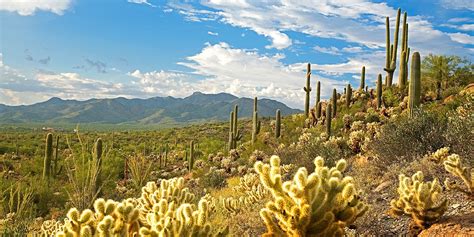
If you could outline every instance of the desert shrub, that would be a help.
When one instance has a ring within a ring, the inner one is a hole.
[[[416,111],[414,116],[410,118],[406,116],[402,116],[393,122],[385,125],[381,128],[381,133],[369,144],[369,148],[375,152],[379,159],[379,164],[383,166],[402,160],[409,161],[415,158],[434,151],[442,147],[447,143],[445,137],[448,126],[447,125],[447,117],[431,112]]]
[[[132,183],[137,190],[145,184],[148,180],[148,178],[151,172],[152,162],[143,155],[141,154],[137,154],[130,156],[127,158],[127,162],[130,173],[130,177],[132,181]]]
[[[205,187],[218,188],[224,187],[226,184],[226,177],[224,173],[215,170],[207,173],[200,179],[200,184]]]

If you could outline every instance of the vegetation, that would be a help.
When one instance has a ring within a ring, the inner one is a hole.
[[[443,218],[458,220],[472,210],[473,174],[474,102],[473,68],[470,63],[450,56],[429,56],[421,60],[421,55],[415,51],[409,58],[407,13],[403,16],[398,85],[391,85],[397,62],[398,35],[401,11],[398,11],[394,41],[391,45],[388,17],[387,30],[386,84],[379,73],[375,89],[366,87],[364,66],[359,86],[346,85],[343,95],[334,90],[331,100],[320,99],[321,84],[317,82],[315,107],[311,109],[311,65],[307,67],[305,94],[305,113],[284,116],[282,108],[271,108],[271,117],[261,115],[263,100],[254,99],[254,103],[243,106],[237,102],[227,105],[229,121],[197,124],[182,127],[141,130],[106,129],[47,132],[30,129],[5,129],[0,135],[0,235],[37,234],[63,236],[215,236],[238,235],[291,236],[396,235],[418,234],[430,228]],[[386,215],[387,211],[398,216],[408,216],[412,218],[393,218]],[[241,116],[243,111],[248,111],[248,117]],[[409,178],[402,174],[415,174]]]

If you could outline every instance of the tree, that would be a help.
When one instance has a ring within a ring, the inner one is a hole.
[[[462,86],[467,85],[470,81],[472,82],[474,78],[473,70],[474,66],[469,60],[462,58],[458,56],[454,56],[436,55],[430,54],[422,60],[422,74],[424,78],[423,82],[429,90],[435,90],[437,94],[437,99],[441,99],[441,90],[445,90],[450,87],[457,86]]]

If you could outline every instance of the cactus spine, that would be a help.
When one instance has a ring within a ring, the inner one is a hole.
[[[383,75],[379,74],[377,79],[376,92],[377,108],[381,108],[382,104],[382,76]]]
[[[411,68],[411,72],[409,86],[409,96],[408,105],[410,116],[413,116],[413,113],[416,108],[420,105],[421,87],[421,78],[420,59],[420,55],[418,52],[414,52],[412,57]]]
[[[362,91],[364,90],[365,86],[365,66],[362,67],[361,77],[359,90]]]
[[[352,97],[352,89],[350,84],[347,84],[346,89],[346,105],[349,109],[351,103]]]
[[[275,133],[275,137],[278,138],[280,137],[281,133],[281,114],[280,109],[277,109],[276,112],[276,116]]]
[[[258,120],[258,115],[257,106],[258,100],[256,96],[254,99],[253,120],[252,133],[252,144],[255,143],[255,142],[257,138],[258,133],[259,135],[261,125],[261,121]]]
[[[332,116],[331,105],[329,102],[326,107],[326,132],[328,136],[328,139],[331,135],[331,126]]]
[[[188,163],[188,170],[191,171],[193,170],[194,160],[194,142],[193,139],[190,143],[190,153]]]
[[[333,109],[332,113],[333,111],[332,116],[335,117],[336,117],[337,107],[337,92],[335,88],[333,89],[332,100],[332,107],[333,105],[332,111]]]
[[[304,87],[304,91],[306,92],[305,107],[305,115],[307,119],[309,116],[310,97],[311,88],[310,85],[311,65],[309,62],[307,65],[306,83],[306,87]]]
[[[398,45],[398,41],[399,31],[400,21],[401,9],[399,8],[397,12],[396,22],[396,26],[394,34],[394,43],[390,45],[390,34],[389,17],[386,17],[386,64],[384,69],[387,73],[387,86],[391,86],[392,85],[393,75],[396,68],[397,51]]]
[[[320,101],[320,97],[321,85],[320,81],[317,82],[316,97],[316,101],[315,105],[317,105]]]
[[[43,172],[43,180],[47,179],[49,180],[51,173],[51,163],[53,151],[53,135],[50,133],[48,133],[46,139],[46,145],[44,161]]]

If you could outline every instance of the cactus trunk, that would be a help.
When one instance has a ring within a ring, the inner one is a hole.
[[[194,141],[191,141],[190,144],[190,153],[188,163],[188,170],[191,171],[193,170],[194,160]]]
[[[321,102],[317,102],[319,103],[316,105],[316,117],[318,120],[321,116],[321,110],[322,110],[321,106]]]
[[[332,99],[332,103],[333,109],[332,107],[333,112],[332,110],[333,117],[336,117],[337,107],[337,92],[335,88],[333,90]]]
[[[365,86],[365,66],[362,67],[361,77],[359,90],[362,91],[364,90]]]
[[[331,105],[329,102],[326,107],[326,132],[328,136],[328,139],[331,135],[331,126],[332,116]]]
[[[420,105],[421,87],[421,78],[420,57],[420,53],[416,52],[412,54],[411,71],[409,86],[409,98],[408,102],[409,106],[408,105],[410,117],[411,116],[412,118],[414,110]]]
[[[311,67],[311,66],[308,62],[307,67],[306,81],[306,85],[304,88],[305,93],[306,91],[305,106],[305,115],[307,119],[309,116],[310,97],[311,88],[310,85]]]
[[[352,89],[350,84],[347,84],[346,89],[346,105],[349,109],[351,103],[352,97]]]
[[[43,180],[49,179],[51,174],[51,163],[53,151],[53,135],[50,133],[48,133],[46,139],[46,144],[44,161],[43,172]]]
[[[320,97],[321,85],[320,81],[317,82],[316,97],[316,101],[315,105],[317,105],[320,101]]]
[[[276,112],[276,116],[275,133],[275,137],[278,138],[279,138],[281,134],[280,135],[281,131],[281,113],[279,109],[277,109]]]
[[[381,108],[382,104],[382,76],[383,75],[379,74],[377,79],[376,92],[377,107],[378,109]]]
[[[255,97],[254,100],[253,118],[252,125],[253,123],[252,130],[252,144],[254,144],[255,143],[257,139],[257,135],[258,135],[260,131],[260,127],[261,123],[258,119],[257,102],[257,97]]]

